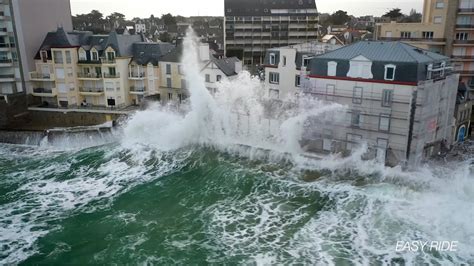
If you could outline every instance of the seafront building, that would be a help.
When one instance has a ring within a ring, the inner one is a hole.
[[[458,141],[463,141],[467,135],[467,131],[471,126],[465,123],[465,106],[471,106],[468,110],[468,117],[472,117],[472,107],[474,104],[474,0],[425,0],[424,3],[422,23],[398,23],[394,22],[377,24],[376,29],[376,39],[380,40],[403,41],[421,48],[442,54],[451,58],[454,69],[461,77],[460,94],[457,109],[463,110],[456,118]]]
[[[315,0],[281,0],[277,1],[257,0],[225,0],[224,40],[225,52],[227,57],[237,56],[247,66],[258,65],[262,64],[265,56],[265,51],[270,48],[279,47],[314,41],[318,40],[318,30],[317,26],[319,21]]]
[[[140,105],[147,99],[166,102],[172,100],[181,102],[189,95],[187,91],[188,87],[184,78],[181,59],[183,49],[181,45],[176,46],[168,43],[158,43],[146,42],[143,35],[120,35],[114,31],[107,35],[94,35],[90,32],[67,32],[61,27],[55,31],[48,33],[36,54],[35,60],[36,70],[29,73],[33,85],[30,92],[40,107],[47,108],[80,108],[84,110],[91,109],[121,109],[134,105]],[[241,71],[241,61],[236,58],[217,59],[212,55],[208,44],[201,44],[199,48],[199,54],[208,87],[223,78],[227,78]]]
[[[305,80],[308,80],[308,75],[311,69],[310,60],[316,56],[342,47],[342,45],[328,43],[312,42],[277,48],[272,48],[267,50],[264,62],[265,70],[265,76],[264,83],[269,97],[273,99],[286,100],[290,100],[296,96],[301,92],[301,87],[305,85]]]
[[[321,120],[317,117],[310,119],[312,125],[306,130],[302,144],[307,151],[322,152],[349,152],[365,141],[369,147],[368,158],[376,158],[390,165],[395,165],[402,162],[415,164],[423,158],[431,156],[452,144],[454,137],[454,113],[459,76],[451,71],[450,58],[400,42],[372,42],[362,41],[315,57],[307,63],[308,81],[302,86],[292,87],[290,95],[296,90],[299,97],[314,98],[347,106],[347,114],[338,122]],[[274,88],[288,87],[288,83],[279,87],[274,85],[279,82],[278,73],[270,73],[283,68],[284,62],[294,68],[293,58],[290,53],[295,54],[294,50],[281,49],[267,52],[266,62],[275,64],[267,66],[267,74],[266,87],[271,98],[278,98],[279,93]],[[296,68],[290,72],[296,85],[302,84]],[[297,59],[297,66],[305,66],[303,60]]]
[[[26,112],[27,101],[25,93],[31,89],[29,72],[35,68],[34,57],[37,51],[37,46],[43,39],[48,32],[55,29],[60,25],[67,30],[72,30],[71,10],[69,1],[59,0],[2,0],[0,3],[0,126],[16,121],[22,113]]]

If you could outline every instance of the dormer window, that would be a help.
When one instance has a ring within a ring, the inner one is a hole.
[[[331,62],[328,62],[328,70],[327,75],[330,76],[336,76],[337,72],[337,62],[333,61],[329,61]]]
[[[91,51],[91,60],[94,61],[99,61],[99,56],[97,51]]]
[[[79,55],[79,60],[81,61],[85,61],[87,60],[86,51],[84,49],[80,49],[79,52],[78,57]]]
[[[392,81],[396,78],[395,77],[396,66],[391,64],[389,65],[385,65],[385,70],[384,79],[387,80]]]
[[[113,61],[115,58],[115,52],[107,52],[107,58],[109,61]]]
[[[307,67],[309,65],[310,61],[312,58],[310,57],[307,57],[303,58],[303,67]]]
[[[43,50],[41,50],[40,54],[41,60],[45,63],[46,63],[48,59],[48,55],[47,51]]]
[[[276,57],[274,53],[271,53],[270,56],[269,61],[270,65],[275,65],[276,63]]]

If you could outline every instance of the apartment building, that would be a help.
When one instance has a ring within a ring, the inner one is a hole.
[[[181,57],[184,49],[181,44],[172,51],[161,58],[159,65],[161,76],[160,94],[162,95],[161,100],[164,102],[168,102],[172,101],[177,102],[181,102],[188,97],[189,93],[188,89],[192,89],[186,80],[184,75]],[[238,74],[242,71],[242,63],[237,57],[225,58],[217,58],[213,56],[212,51],[209,47],[209,44],[205,43],[199,45],[197,53],[198,53],[201,72],[205,79],[206,86],[211,93],[215,92],[217,88],[217,83],[224,79],[230,78]]]
[[[376,38],[379,40],[398,40],[406,42],[421,48],[443,54],[451,58],[455,71],[461,74],[460,82],[466,84],[459,87],[467,90],[460,90],[463,100],[458,102],[458,104],[471,106],[468,117],[472,117],[472,107],[474,104],[474,0],[424,0],[423,18],[421,23],[398,23],[394,22],[377,24],[376,29]],[[464,115],[461,119],[456,119],[457,132],[464,130]],[[459,106],[458,109],[464,109],[464,106]],[[468,125],[468,129],[472,126]]]
[[[342,47],[342,45],[328,43],[312,42],[277,48],[272,48],[267,50],[264,62],[265,70],[265,88],[270,98],[282,100],[293,100],[297,94],[301,92],[302,88],[307,84],[308,76],[311,70],[310,60],[316,56]]]
[[[28,73],[34,68],[34,56],[37,50],[37,44],[40,43],[48,31],[53,30],[60,24],[67,30],[72,30],[71,10],[69,1],[59,0],[0,0],[0,111],[0,126],[9,124],[18,120],[17,116],[26,112],[27,101],[25,92],[31,89],[31,86]]]
[[[262,64],[264,59],[266,50],[275,47],[280,47],[313,41],[316,41],[318,37],[318,15],[315,0],[281,0],[277,1],[257,0],[225,0],[224,41],[225,51],[227,57],[237,57],[243,61],[244,65],[249,66]]]
[[[323,122],[318,118],[313,118],[312,125],[305,133],[305,144],[308,149],[320,152],[349,152],[365,141],[370,146],[368,157],[377,158],[391,165],[402,163],[416,164],[423,158],[436,154],[440,150],[452,144],[454,139],[454,112],[459,75],[451,72],[450,58],[400,42],[362,41],[315,57],[311,60],[310,87],[304,88],[306,97],[314,97],[324,101],[338,103],[348,107],[347,113],[341,122],[327,121]]]

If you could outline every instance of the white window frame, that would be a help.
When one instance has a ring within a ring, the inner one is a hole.
[[[391,118],[390,114],[380,114],[379,119],[379,131],[388,132],[390,131],[390,123]],[[387,122],[385,123],[381,124],[384,119]]]
[[[269,72],[269,83],[274,84],[279,84],[279,73],[275,72]]]
[[[276,63],[276,54],[274,53],[270,53],[269,58],[269,64],[271,65],[275,65]]]
[[[385,64],[384,79],[388,81],[392,81],[395,80],[396,70],[396,65],[390,64],[386,65]],[[388,69],[393,69],[392,76],[393,77],[388,77],[387,75],[388,73]]]
[[[441,16],[434,16],[433,19],[433,23],[436,24],[442,24],[443,20],[443,17]]]
[[[330,76],[336,76],[337,74],[337,62],[335,61],[329,61],[327,64],[327,75]]]

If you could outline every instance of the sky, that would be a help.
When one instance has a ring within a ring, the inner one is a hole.
[[[97,9],[106,16],[114,12],[118,12],[126,15],[127,19],[131,19],[134,17],[148,17],[152,14],[159,17],[162,14],[170,13],[174,15],[193,16],[212,16],[223,16],[224,10],[224,0],[187,0],[183,1],[169,0],[71,0],[72,15],[88,13],[93,9]],[[396,7],[401,8],[403,13],[408,13],[413,8],[420,12],[422,11],[422,6],[423,0],[374,0],[370,1],[364,0],[315,0],[320,13],[332,13],[340,9],[347,11],[349,14],[357,16],[368,15],[374,15],[379,16]]]

